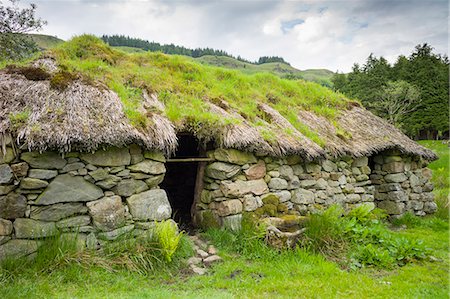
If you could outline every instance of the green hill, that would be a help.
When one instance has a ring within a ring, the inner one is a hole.
[[[331,79],[334,74],[332,71],[324,69],[313,69],[301,71],[285,63],[277,62],[272,63],[256,64],[246,63],[230,57],[206,55],[198,58],[194,58],[195,60],[204,64],[239,70],[245,73],[251,74],[261,72],[268,72],[284,78],[301,78],[306,80],[315,82],[328,87],[332,86]]]
[[[64,42],[63,40],[58,38],[54,36],[39,34],[28,34],[41,50],[45,50],[51,48],[52,48],[61,43]]]

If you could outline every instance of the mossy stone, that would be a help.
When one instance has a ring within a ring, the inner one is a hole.
[[[280,213],[287,213],[288,209],[287,205],[285,204],[279,204],[277,207],[277,211]]]
[[[265,214],[267,214],[269,216],[275,217],[277,214],[277,206],[272,204],[266,204],[263,206]]]
[[[262,200],[264,204],[271,204],[275,206],[278,206],[279,204],[279,197],[276,195],[272,193],[270,193],[262,197]]]

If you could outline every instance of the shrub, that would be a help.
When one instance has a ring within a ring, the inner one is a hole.
[[[172,262],[172,257],[176,251],[180,242],[183,232],[179,233],[176,225],[170,220],[166,220],[161,222],[157,222],[156,225],[155,230],[158,242],[160,246],[164,257],[168,262]]]
[[[372,211],[366,206],[360,206],[342,217],[342,208],[337,206],[333,206],[323,212],[311,215],[310,219],[306,223],[307,229],[305,233],[305,238],[301,241],[303,246],[306,246],[312,250],[323,254],[335,260],[345,261],[346,254],[350,259],[350,268],[361,267],[367,265],[385,268],[391,268],[398,265],[401,266],[412,261],[422,259],[426,256],[427,251],[420,241],[412,240],[399,236],[394,232],[389,230],[386,225],[379,219],[385,216],[379,213],[376,209]],[[415,216],[405,216],[399,220],[399,222],[406,221],[410,222],[415,221]]]
[[[327,255],[331,255],[336,256],[343,252],[348,245],[348,241],[345,237],[346,223],[342,217],[344,211],[339,205],[334,205],[324,211],[316,214],[312,214],[306,222],[304,226],[308,228],[305,232],[303,240],[301,241],[302,245],[308,247],[314,251]]]

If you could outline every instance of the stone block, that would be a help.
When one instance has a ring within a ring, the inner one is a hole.
[[[324,160],[322,163],[322,167],[324,171],[328,172],[332,172],[337,171],[337,165],[333,162],[329,160]]]
[[[292,196],[290,191],[285,190],[281,190],[273,193],[279,198],[279,202],[282,203],[284,203],[290,200]]]
[[[66,164],[60,171],[60,173],[65,173],[73,171],[77,171],[85,167],[84,163],[80,162],[76,162],[74,163]]]
[[[15,158],[14,152],[13,152],[12,148],[8,147],[6,147],[6,151],[4,154],[1,150],[0,153],[0,164],[8,164],[12,162]]]
[[[130,196],[134,194],[140,193],[149,189],[148,185],[144,182],[139,180],[130,179],[127,179],[120,181],[113,189],[114,192],[119,195],[126,197]]]
[[[33,178],[23,178],[20,183],[20,187],[23,189],[41,189],[46,187],[49,185],[47,181],[42,180]]]
[[[398,173],[394,174],[389,174],[384,177],[385,181],[389,183],[399,183],[403,182],[407,180],[407,176],[403,173]]]
[[[233,197],[238,198],[242,197],[246,194],[251,193],[255,195],[261,195],[269,191],[268,187],[264,180],[260,179],[261,180],[241,181],[232,182],[228,181],[222,181],[220,185],[220,189],[226,197]]]
[[[87,215],[79,215],[61,220],[56,223],[56,227],[60,229],[65,228],[80,227],[89,225],[91,220],[89,216]]]
[[[6,184],[11,183],[14,177],[13,172],[11,168],[8,164],[1,164],[0,167],[0,184]]]
[[[387,172],[390,173],[401,173],[405,171],[405,166],[404,162],[392,162],[385,164],[382,166],[382,170]]]
[[[154,189],[134,195],[130,196],[126,201],[134,220],[143,221],[159,221],[167,219],[171,217],[172,211],[171,207],[166,194],[165,190],[159,189]]]
[[[292,167],[288,165],[281,165],[279,168],[280,178],[284,179],[288,181],[292,180],[297,177],[294,174]]]
[[[54,222],[40,221],[32,219],[24,218],[16,218],[13,225],[16,238],[21,239],[31,239],[47,237],[55,235],[57,232],[56,226]]]
[[[16,189],[16,186],[14,185],[0,185],[0,195],[5,195]]]
[[[385,201],[381,201],[377,203],[378,208],[385,210],[387,214],[392,215],[399,215],[403,213],[404,212],[405,204],[402,202],[387,201],[389,200]]]
[[[24,217],[27,206],[27,201],[26,197],[18,193],[12,192],[5,196],[0,196],[0,218],[11,219],[19,218]]]
[[[247,164],[252,164],[257,162],[257,160],[255,156],[251,153],[241,151],[234,149],[216,149],[213,154],[215,159],[219,161],[225,162],[233,164],[243,165],[249,163]]]
[[[349,194],[345,196],[345,202],[350,203],[356,203],[361,202],[361,195],[359,194]]]
[[[107,190],[111,189],[117,185],[121,180],[121,178],[117,176],[113,175],[108,175],[104,180],[96,182],[96,185],[102,188],[103,189]]]
[[[137,172],[141,172],[147,174],[156,175],[163,174],[167,171],[166,170],[164,163],[150,160],[145,160],[143,161],[138,163],[130,166],[127,168],[132,171]]]
[[[128,226],[124,226],[111,231],[103,232],[98,233],[98,239],[102,240],[106,240],[111,241],[115,240],[121,236],[122,236],[133,231],[134,227],[134,225],[126,225]]]
[[[258,198],[252,195],[245,195],[243,199],[243,210],[248,211],[253,211],[262,206],[263,203],[262,203],[261,199]]]
[[[13,226],[11,221],[5,219],[1,219],[0,217],[0,236],[7,236],[11,234],[13,229]]]
[[[37,251],[38,247],[38,241],[26,240],[14,239],[0,246],[0,261],[11,258],[18,258],[22,257],[27,256]]]
[[[402,189],[401,185],[398,183],[390,183],[388,184],[383,184],[376,187],[377,192],[379,192],[384,193],[392,191],[401,191]]]
[[[225,216],[237,214],[241,213],[243,209],[243,206],[240,200],[236,199],[232,200],[229,200],[220,202],[216,204],[217,214],[222,217]]]
[[[93,220],[94,225],[100,230],[105,231],[110,231],[122,226],[125,221],[125,208],[121,200],[121,196],[114,196],[110,197],[105,197],[101,199],[87,203],[87,207],[91,216]]]
[[[13,172],[16,177],[24,177],[27,175],[29,168],[29,167],[28,163],[24,162],[20,162],[22,163],[18,163],[10,165],[11,168]],[[1,152],[0,154],[1,156]]]
[[[109,167],[130,165],[131,157],[129,151],[126,147],[116,148],[118,147],[112,147],[106,150],[98,150],[93,153],[85,153],[81,154],[81,159],[87,163],[97,166],[109,166]]]
[[[244,171],[245,175],[248,180],[255,180],[263,178],[266,174],[266,166],[264,162],[264,161],[261,160],[257,162],[259,163],[250,166],[245,170]]]
[[[321,169],[322,169],[321,165],[314,163],[307,163],[306,166],[306,171],[309,173],[320,173]]]
[[[368,164],[368,157],[364,156],[363,157],[359,157],[354,159],[352,165],[352,167],[360,167],[367,166]]]
[[[322,178],[321,178],[317,180],[314,186],[315,189],[322,190],[326,190],[328,186],[328,184],[326,180]]]
[[[210,164],[206,167],[205,174],[209,177],[219,180],[225,180],[230,178],[238,174],[241,169],[238,165],[229,164],[221,162],[215,162]]]
[[[236,214],[238,215],[233,215],[221,218],[223,228],[229,229],[233,231],[239,231],[241,228],[242,214]]]
[[[158,162],[165,163],[166,161],[166,159],[163,153],[161,152],[150,151],[146,151],[145,153],[144,151],[144,158],[153,160]],[[136,154],[138,154],[137,152]]]
[[[36,201],[36,205],[48,205],[61,202],[85,202],[95,200],[103,196],[103,192],[100,188],[78,176],[74,177],[68,174],[64,174],[56,177],[38,198]]]
[[[392,191],[387,193],[387,199],[393,201],[398,202],[402,202],[407,201],[409,197],[408,196],[404,191]]]
[[[429,201],[431,202],[425,202],[424,205],[423,211],[428,214],[435,213],[437,210],[437,204],[435,202]]]
[[[78,214],[82,214],[87,213],[88,209],[81,203],[58,203],[53,205],[43,206],[31,206],[30,218],[38,220],[51,221],[58,221],[64,218],[72,216]]]
[[[61,155],[55,152],[45,152],[41,154],[37,152],[25,152],[21,154],[21,159],[27,162],[32,168],[49,169],[62,169],[67,163],[67,161],[61,157]]]
[[[28,176],[31,178],[41,179],[44,180],[48,180],[53,178],[57,176],[58,175],[58,171],[57,170],[39,169],[31,169]]]
[[[285,179],[279,178],[272,178],[269,182],[268,187],[272,190],[284,190],[288,188],[288,183]]]
[[[295,204],[310,204],[314,203],[314,194],[312,191],[300,188],[300,189],[293,191],[291,201]]]

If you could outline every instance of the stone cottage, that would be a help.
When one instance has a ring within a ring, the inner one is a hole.
[[[104,86],[96,86],[77,79],[64,90],[53,90],[48,79],[31,79],[20,73],[2,70],[0,76],[0,259],[13,255],[27,255],[35,251],[41,239],[59,232],[79,234],[81,242],[92,249],[125,234],[139,235],[152,228],[154,222],[172,218],[181,224],[199,226],[215,225],[238,229],[243,213],[254,213],[260,217],[288,214],[304,215],[337,203],[348,209],[364,204],[383,209],[394,218],[408,211],[418,215],[433,213],[436,209],[432,194],[431,173],[426,164],[437,158],[434,153],[411,140],[390,124],[354,103],[341,111],[334,123],[308,110],[296,111],[299,121],[324,142],[320,145],[299,131],[271,105],[261,102],[258,107],[264,115],[259,121],[277,137],[268,140],[261,131],[220,100],[208,103],[211,113],[239,118],[240,122],[228,125],[209,136],[182,124],[172,123],[164,114],[164,105],[155,94],[142,93],[142,108],[151,125],[141,129],[132,125],[125,115],[119,96]],[[40,59],[31,67],[44,68],[50,73],[57,71],[56,63],[51,59]]]

